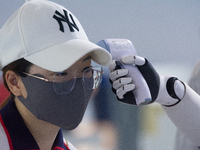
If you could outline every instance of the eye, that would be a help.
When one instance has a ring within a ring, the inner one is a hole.
[[[56,82],[65,82],[71,79],[68,74],[67,72],[59,72],[55,74],[54,77],[53,81]]]
[[[67,72],[60,72],[55,74],[58,76],[64,76],[68,75]]]

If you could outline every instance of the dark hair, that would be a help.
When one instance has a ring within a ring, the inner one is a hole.
[[[3,73],[3,79],[4,85],[7,89],[7,90],[11,92],[11,94],[7,99],[6,101],[11,98],[14,98],[15,97],[13,93],[10,90],[7,84],[6,79],[6,72],[10,70],[14,71],[17,75],[25,77],[27,75],[25,75],[21,72],[26,72],[28,73],[30,69],[30,68],[33,64],[23,58],[18,60],[17,60],[9,64],[2,69]]]

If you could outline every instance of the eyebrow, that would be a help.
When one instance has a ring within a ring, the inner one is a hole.
[[[90,55],[88,56],[82,60],[82,62],[92,59],[92,56]]]

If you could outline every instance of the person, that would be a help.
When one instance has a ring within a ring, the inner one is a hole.
[[[103,140],[108,143],[106,144],[110,146],[113,142],[115,146],[115,148],[109,148],[109,150],[114,149],[112,150],[116,150],[116,147],[121,150],[127,150],[131,149],[136,150],[138,146],[138,133],[140,132],[138,115],[139,113],[139,107],[134,107],[134,108],[128,105],[124,105],[123,103],[118,103],[115,96],[111,91],[112,86],[109,82],[109,70],[105,68],[101,84],[99,87],[98,92],[95,96],[93,101],[95,108],[96,119],[101,130],[100,131],[103,136]],[[126,128],[128,127],[135,127],[133,128]]]
[[[113,60],[109,66],[110,72],[110,80],[113,86],[113,91],[116,95],[119,101],[130,104],[135,105],[146,105],[150,104],[154,102],[158,102],[162,107],[172,121],[183,135],[190,140],[193,146],[189,150],[195,150],[200,149],[200,120],[199,116],[200,112],[200,96],[194,91],[184,82],[173,76],[162,76],[158,74],[154,68],[147,59],[139,56],[133,55],[129,55],[124,57],[120,60]],[[176,144],[183,150],[188,150],[188,147],[184,146],[184,140]],[[122,67],[122,64],[133,66],[128,69]],[[150,97],[143,97],[149,93],[150,92]],[[130,72],[134,73],[131,75],[128,73]],[[139,70],[140,74],[136,72]],[[143,84],[144,81],[147,84]],[[196,84],[200,84],[197,81]],[[175,145],[175,150],[177,148]],[[137,75],[134,74],[137,73]]]
[[[109,150],[114,150],[118,149],[123,150],[136,150],[138,146],[138,140],[139,138],[138,133],[140,132],[138,115],[139,113],[139,107],[132,107],[128,105],[125,105],[116,101],[116,97],[115,96],[111,91],[112,86],[111,85],[109,81],[109,73],[110,73],[107,67],[104,69],[104,73],[103,75],[101,84],[98,89],[98,91],[93,99],[95,119],[99,128],[98,129],[102,138],[101,138],[105,145],[109,145]],[[132,128],[126,128],[128,127],[134,127]]]
[[[0,30],[0,68],[3,72],[3,77],[5,86],[11,93],[6,105],[0,111],[0,148],[6,150],[28,150],[32,149],[51,150],[77,150],[72,144],[63,138],[62,132],[61,128],[68,130],[72,130],[78,126],[82,119],[89,100],[94,90],[100,83],[103,71],[101,66],[91,66],[91,61],[95,61],[99,65],[107,66],[111,61],[111,55],[104,49],[89,41],[85,32],[77,18],[68,10],[64,7],[51,1],[41,0],[32,0],[21,6],[8,20]]]
[[[200,106],[199,95],[195,92],[185,83],[174,77],[168,76],[160,76],[149,63],[148,60],[138,56],[128,56],[121,59],[122,63],[132,65],[132,69],[139,69],[141,75],[137,76],[138,82],[131,78],[132,82],[128,76],[128,69],[118,69],[115,59],[111,62],[111,55],[104,49],[89,41],[78,19],[68,10],[62,6],[50,1],[42,0],[33,0],[26,3],[16,11],[0,30],[0,68],[3,72],[3,76],[5,85],[11,94],[7,104],[0,111],[0,147],[4,149],[19,150],[37,149],[46,150],[52,149],[69,150],[77,149],[69,142],[63,139],[61,127],[67,130],[75,129],[81,121],[91,95],[93,91],[99,84],[103,72],[101,67],[91,67],[92,60],[101,65],[109,65],[111,71],[110,78],[113,83],[114,91],[120,101],[137,105],[148,104],[155,102],[160,103],[170,118],[183,134],[191,140],[196,147],[200,147],[200,121],[199,117],[200,111]],[[140,79],[147,82],[146,89],[152,96],[145,98],[138,97],[137,92],[145,92],[140,89]]]

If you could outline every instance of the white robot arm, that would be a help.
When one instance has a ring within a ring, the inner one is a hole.
[[[178,127],[180,131],[192,141],[195,145],[200,147],[200,96],[195,92],[186,84],[185,85],[185,94],[180,103],[172,107],[168,107],[162,106],[165,111],[174,124]]]
[[[198,147],[200,147],[200,96],[195,92],[185,83],[179,80],[178,78],[170,76],[160,76],[156,71],[152,65],[148,61],[148,60],[138,56],[134,47],[130,41],[125,39],[109,39],[103,40],[97,44],[105,48],[110,52],[113,57],[113,60],[109,67],[110,71],[110,81],[113,86],[113,91],[116,95],[119,101],[130,104],[135,105],[146,105],[151,103],[156,102],[160,103],[167,114],[172,121],[182,132],[186,136]]]
[[[121,62],[127,65],[132,65],[134,70],[136,66],[140,70],[141,74],[141,80],[144,80],[148,83],[146,88],[150,90],[151,96],[151,102],[149,103],[156,102],[160,103],[167,114],[172,121],[182,132],[186,136],[197,146],[200,146],[200,96],[195,92],[185,83],[179,80],[175,77],[165,76],[160,76],[150,64],[146,59],[142,64],[142,57],[136,56],[130,56],[122,57]],[[133,91],[135,98],[134,100],[139,101],[146,101],[137,98],[138,92],[144,93],[145,91],[140,90],[140,87],[134,83],[126,83],[120,85],[114,87],[119,87],[116,90],[116,94],[118,97],[118,99],[123,98],[120,100],[125,102],[123,99],[127,92]],[[121,79],[117,73],[120,69],[116,70],[114,66],[117,64],[113,61],[110,66],[111,73],[110,75],[113,83],[120,83],[119,80],[123,80],[124,73]],[[123,87],[132,85],[132,89],[126,90],[128,89]],[[124,92],[117,93],[119,89],[124,89]],[[155,96],[151,94],[159,93]],[[157,85],[159,80],[159,89]],[[124,72],[128,72],[125,68]],[[127,79],[128,74],[125,74]],[[124,96],[119,94],[124,93]],[[159,92],[155,92],[156,89]],[[154,78],[156,77],[160,80]]]

